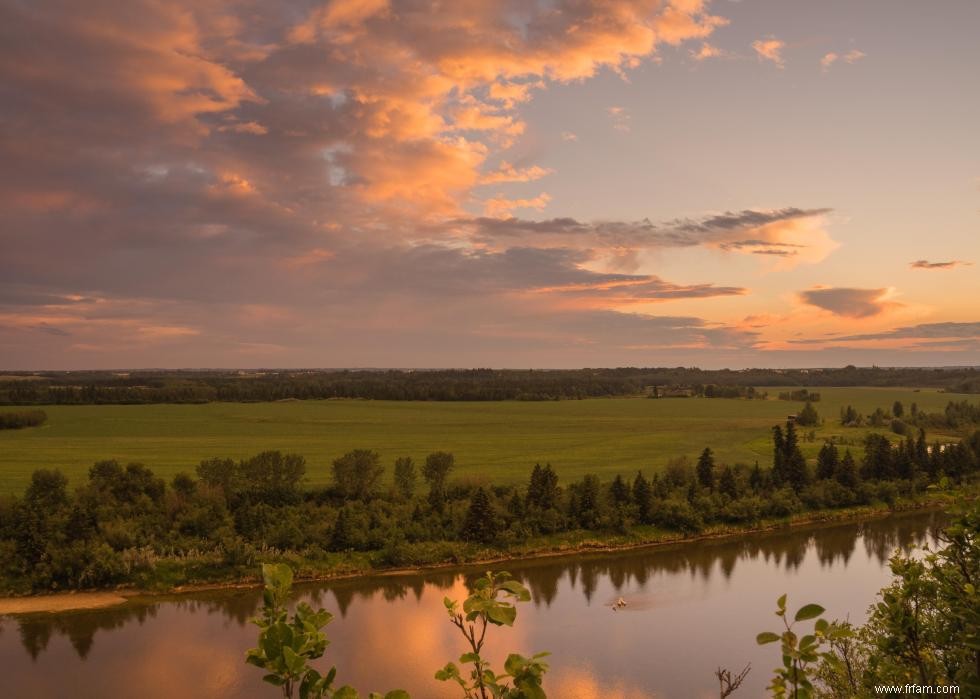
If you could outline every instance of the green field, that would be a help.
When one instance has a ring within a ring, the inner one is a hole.
[[[430,452],[444,449],[457,455],[456,477],[503,483],[525,480],[536,461],[553,463],[563,481],[592,472],[607,476],[659,469],[671,458],[683,455],[693,458],[708,445],[722,462],[770,463],[770,427],[803,404],[776,400],[611,398],[575,401],[458,403],[339,400],[238,404],[99,406],[43,406],[49,418],[45,426],[0,432],[0,493],[21,492],[35,468],[60,468],[76,483],[83,480],[91,463],[101,459],[143,462],[168,479],[179,471],[192,472],[201,459],[214,456],[243,457],[268,449],[296,452],[307,457],[309,483],[328,483],[331,460],[353,448],[368,448],[380,451],[386,464],[405,454],[421,460]],[[865,414],[880,406],[888,411],[896,399],[928,411],[941,411],[949,400],[976,399],[927,389],[819,388],[823,400],[815,405],[825,422],[815,442],[801,445],[808,456],[814,456],[823,436],[842,435],[858,444],[868,430],[841,427],[836,423],[841,406],[850,404]],[[767,389],[773,397],[780,389]]]

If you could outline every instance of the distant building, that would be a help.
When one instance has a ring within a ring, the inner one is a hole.
[[[650,393],[651,397],[656,398],[664,398],[691,397],[696,395],[694,388],[685,386],[652,386]]]

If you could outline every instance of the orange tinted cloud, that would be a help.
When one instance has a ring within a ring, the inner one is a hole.
[[[495,170],[485,174],[480,178],[480,184],[488,184],[510,182],[527,182],[539,179],[552,173],[552,170],[536,166],[532,166],[524,168],[518,168],[506,161],[501,161],[499,167]]]
[[[344,65],[327,80],[331,94],[346,94],[352,110],[362,111],[358,128],[372,138],[385,139],[395,150],[438,150],[454,143],[464,153],[510,145],[525,129],[513,110],[550,81],[570,81],[589,77],[605,66],[621,72],[654,53],[658,44],[676,44],[689,39],[704,39],[726,20],[709,14],[701,0],[613,0],[601,3],[585,2],[556,8],[534,4],[524,6],[521,23],[515,22],[506,7],[487,1],[446,4],[438,13],[416,12],[378,0],[366,3],[332,2],[315,9],[286,33],[293,45],[321,47],[330,60]],[[403,185],[384,181],[376,164],[369,172],[358,169],[356,151],[363,147],[356,133],[345,140],[356,154],[351,161],[350,179],[358,181],[356,191],[373,202],[400,200],[399,205],[423,214],[444,214],[477,178],[473,175],[447,178],[447,188],[440,193],[431,178],[422,194],[409,193]],[[322,79],[306,88],[323,94]],[[292,61],[286,48],[274,60]],[[428,140],[428,149],[417,143],[408,148],[408,142]],[[462,158],[478,168],[479,159]],[[452,137],[463,131],[465,143]]]
[[[755,40],[751,45],[760,60],[768,60],[780,67],[784,67],[784,61],[782,52],[785,47],[785,42],[774,37],[770,37],[766,39]]]
[[[546,207],[551,198],[547,193],[542,193],[537,196],[532,198],[518,199],[509,199],[502,197],[493,198],[484,201],[484,209],[487,216],[494,217],[505,217],[509,216],[511,212],[517,209],[535,209],[540,210]]]

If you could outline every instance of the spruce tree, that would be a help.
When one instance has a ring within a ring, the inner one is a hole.
[[[819,416],[816,410],[810,401],[807,401],[803,409],[799,414],[797,418],[798,424],[806,426],[816,426],[819,422]]]
[[[696,468],[696,472],[698,483],[701,487],[711,490],[714,490],[714,459],[710,448],[705,448],[699,457]]]
[[[779,425],[775,425],[772,429],[774,450],[773,455],[772,478],[774,485],[778,487],[782,486],[787,480],[787,475],[785,471],[785,441],[782,429]]]
[[[332,534],[329,546],[330,550],[335,551],[347,551],[353,547],[353,526],[350,513],[346,506],[341,508],[336,521]]]
[[[497,519],[488,495],[484,489],[480,486],[471,498],[469,507],[465,516],[460,535],[465,540],[486,543],[493,541],[497,534]]]
[[[753,492],[759,492],[764,487],[764,476],[757,460],[749,476],[749,484]]]
[[[929,470],[929,452],[926,440],[926,434],[924,429],[920,428],[915,445],[915,451],[914,462],[919,469],[925,471]]]
[[[638,518],[641,523],[648,524],[652,522],[652,507],[653,489],[651,485],[643,475],[641,471],[638,471],[633,483],[632,490],[632,498],[637,510],[637,514]]]
[[[629,502],[630,498],[630,489],[624,480],[621,475],[617,474],[610,488],[610,495],[615,506],[623,505]]]
[[[795,427],[792,422],[787,422],[785,434],[783,459],[785,476],[788,483],[798,492],[805,487],[809,479],[805,460],[799,448]]]
[[[579,485],[578,510],[577,515],[580,526],[587,529],[599,529],[601,518],[600,494],[601,488],[599,478],[595,475],[587,474]]]
[[[858,483],[858,475],[855,461],[849,449],[847,449],[840,461],[839,465],[835,474],[835,478],[841,485],[850,489],[854,489]]]
[[[527,504],[529,508],[535,508],[543,511],[557,508],[559,499],[558,476],[549,463],[543,468],[537,463],[532,472],[527,494]]]
[[[736,480],[734,471],[730,466],[726,465],[723,469],[719,481],[719,492],[724,494],[733,499],[738,497]]]
[[[833,479],[839,464],[839,455],[836,446],[829,442],[825,442],[818,455],[816,476],[818,480]]]

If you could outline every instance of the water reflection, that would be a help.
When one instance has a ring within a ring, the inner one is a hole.
[[[820,601],[835,615],[860,618],[887,577],[887,561],[897,548],[934,541],[944,518],[940,513],[915,513],[862,524],[840,524],[754,535],[737,540],[709,540],[667,547],[532,561],[506,566],[531,589],[534,602],[522,611],[517,628],[502,630],[498,647],[525,653],[545,649],[555,654],[550,686],[564,696],[707,696],[713,686],[710,672],[719,664],[740,665],[759,656],[750,639],[767,620],[774,597],[788,589],[795,601]],[[259,675],[240,661],[256,632],[248,622],[257,612],[262,598],[256,590],[233,590],[167,598],[138,599],[118,608],[2,620],[0,624],[0,667],[12,681],[9,696],[78,695],[77,680],[97,695],[114,693],[131,682],[154,682],[143,696],[266,696]],[[342,682],[353,682],[364,690],[403,686],[422,697],[453,696],[431,678],[433,671],[462,652],[441,608],[442,596],[461,598],[479,569],[385,576],[298,587],[299,597],[339,616],[329,627],[328,661],[339,666]],[[764,687],[764,658],[753,680],[757,689]],[[613,615],[610,604],[622,596],[628,605]],[[172,671],[182,662],[200,675]],[[389,659],[379,670],[378,657]]]

